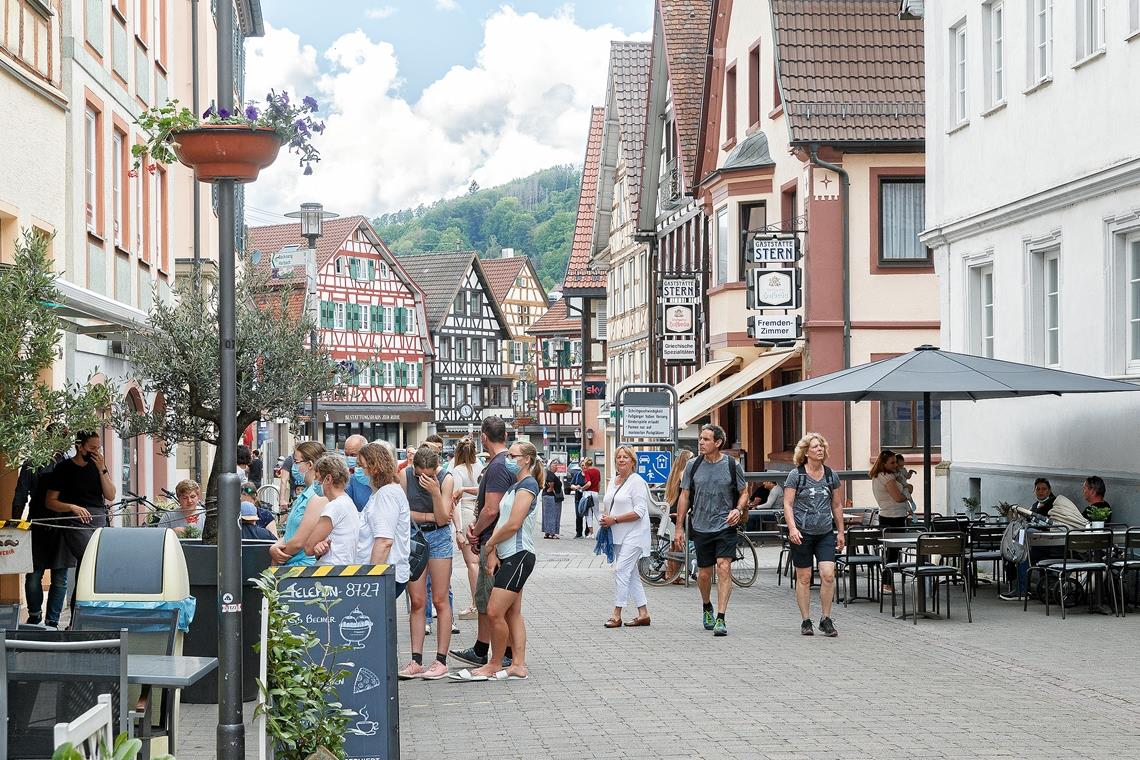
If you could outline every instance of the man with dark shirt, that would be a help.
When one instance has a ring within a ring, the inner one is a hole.
[[[473,647],[462,651],[451,650],[451,656],[472,665],[481,666],[486,664],[490,641],[490,626],[487,614],[487,605],[494,580],[493,576],[486,572],[486,551],[482,544],[493,534],[499,515],[499,505],[504,494],[517,480],[506,467],[507,452],[505,423],[500,417],[490,416],[483,420],[481,434],[481,444],[491,457],[481,477],[475,510],[475,520],[468,528],[468,540],[472,546],[480,548],[479,572],[475,592],[475,605],[479,613],[477,640]],[[510,657],[510,646],[506,650],[506,656]]]
[[[67,558],[61,555],[60,531],[51,529],[51,520],[47,522],[34,522],[31,530],[33,571],[25,575],[25,595],[28,611],[27,624],[38,625],[45,620],[43,608],[44,597],[42,587],[44,571],[50,571],[50,587],[47,600],[46,624],[51,627],[58,627],[59,619],[66,600],[68,568],[74,566],[74,562],[68,563]],[[62,452],[57,452],[49,462],[37,468],[25,463],[20,472],[15,494],[12,515],[20,519],[27,505],[29,520],[37,521],[55,517],[45,506],[46,488],[54,469],[64,456]]]
[[[248,472],[250,481],[257,487],[260,488],[263,479],[264,471],[264,464],[260,454],[260,450],[254,449],[252,454]]]
[[[46,489],[45,502],[47,509],[59,515],[70,515],[75,519],[59,521],[62,547],[79,565],[95,529],[108,526],[108,510],[106,502],[115,500],[116,491],[100,448],[100,436],[90,432],[79,432],[76,437],[76,453],[74,457],[61,461],[54,470]]]

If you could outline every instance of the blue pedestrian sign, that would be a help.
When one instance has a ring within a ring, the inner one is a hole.
[[[638,451],[637,472],[649,485],[664,485],[667,481],[672,463],[672,452],[668,450],[657,450],[653,451]]]

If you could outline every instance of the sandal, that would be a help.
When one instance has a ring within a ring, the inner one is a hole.
[[[610,618],[603,624],[605,628],[614,628],[621,627],[624,625],[623,621],[619,618]]]
[[[651,625],[651,617],[647,615],[643,617],[639,616],[623,624],[627,627],[635,627],[642,626],[647,627]]]

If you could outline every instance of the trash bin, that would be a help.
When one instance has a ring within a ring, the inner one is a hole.
[[[77,574],[76,606],[106,609],[179,609],[179,622],[174,645],[174,655],[183,654],[183,638],[194,620],[196,601],[191,595],[186,560],[176,534],[169,529],[101,528],[96,530],[86,550]],[[153,752],[165,753],[165,738],[161,736],[152,747]],[[178,692],[174,692],[173,717],[176,724],[179,718]]]

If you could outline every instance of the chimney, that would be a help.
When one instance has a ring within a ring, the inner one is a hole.
[[[514,258],[514,248],[502,248],[501,251],[501,258]]]

